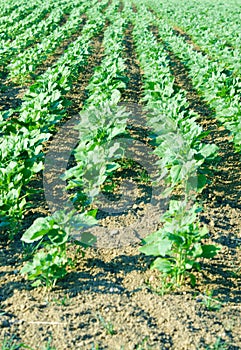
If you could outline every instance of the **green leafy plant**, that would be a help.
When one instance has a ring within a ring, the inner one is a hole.
[[[71,237],[71,234],[78,232],[81,239],[73,241],[82,247],[85,248],[92,245],[97,239],[91,234],[83,231],[86,228],[95,224],[96,220],[92,217],[84,213],[73,215],[73,212],[68,213],[61,211],[57,211],[51,216],[36,219],[32,225],[24,234],[21,239],[26,243],[33,243],[39,241],[41,242],[41,249],[35,253],[31,262],[27,262],[21,270],[21,273],[27,276],[29,280],[33,280],[32,286],[46,285],[46,287],[53,287],[58,279],[63,278],[67,273],[67,268],[73,266],[73,262],[72,259],[67,257],[67,244]]]
[[[197,259],[200,258],[211,258],[215,256],[219,248],[213,245],[205,245],[200,242],[208,233],[206,227],[200,227],[197,217],[197,212],[201,209],[195,204],[188,210],[188,203],[181,201],[171,201],[170,203],[169,210],[160,218],[163,225],[161,229],[147,236],[143,241],[144,246],[140,247],[141,252],[147,255],[152,255],[156,257],[151,266],[151,269],[156,269],[161,272],[165,287],[177,287],[184,283],[185,277],[189,277],[192,286],[194,286],[196,282],[195,276],[192,272],[193,269],[200,270],[201,266]]]
[[[123,152],[118,142],[115,142],[114,138],[119,135],[125,133],[127,114],[123,108],[111,106],[109,101],[101,104],[98,108],[91,106],[81,114],[82,118],[77,127],[80,134],[80,141],[74,153],[77,165],[71,168],[65,172],[63,179],[68,181],[67,189],[79,189],[72,197],[73,202],[79,201],[81,194],[86,196],[85,201],[90,204],[96,198],[108,176],[111,176],[115,170],[119,168],[119,164],[115,160],[121,157]]]

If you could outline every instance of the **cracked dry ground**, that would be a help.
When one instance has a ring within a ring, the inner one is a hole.
[[[129,349],[241,349],[241,339],[240,330],[241,324],[240,287],[241,239],[240,230],[241,218],[240,179],[241,171],[240,156],[234,153],[228,134],[213,118],[213,114],[195,91],[191,84],[184,66],[169,51],[170,63],[178,87],[185,87],[190,107],[200,115],[199,121],[205,130],[211,130],[205,142],[215,142],[220,148],[219,153],[220,161],[211,169],[213,173],[211,182],[200,197],[204,210],[202,218],[209,228],[209,241],[218,244],[221,248],[220,253],[211,261],[202,261],[202,270],[197,273],[197,285],[193,288],[186,286],[168,295],[159,296],[151,286],[158,286],[158,273],[148,270],[151,260],[138,252],[138,240],[120,248],[92,248],[87,250],[84,258],[75,253],[72,247],[69,253],[76,257],[77,268],[71,272],[50,291],[40,288],[34,289],[18,272],[22,266],[24,257],[21,244],[18,239],[8,242],[5,236],[1,236],[0,267],[1,286],[0,301],[1,314],[0,325],[0,341],[13,336],[17,344],[23,343],[34,349],[45,349],[49,341],[57,350],[72,349],[108,349],[112,350]],[[130,226],[138,229],[139,222],[147,209],[150,226],[143,226],[146,234],[158,226],[159,212],[148,208],[148,188],[136,188],[136,195],[140,196],[140,192],[144,191],[143,200],[135,203],[135,209],[121,215],[101,218],[103,225],[110,236],[115,240],[116,232],[126,234]],[[127,73],[130,80],[126,90],[123,95],[123,102],[141,106],[142,86],[142,75],[135,54],[130,26],[124,38],[126,56],[128,65]],[[100,35],[93,45],[93,52],[87,72],[81,73],[68,97],[74,102],[69,110],[69,116],[75,115],[86,97],[85,89],[95,66],[100,63],[103,52]],[[43,193],[34,198],[34,207],[27,213],[24,225],[26,229],[38,216],[47,215],[48,209]],[[148,132],[142,123],[137,124],[132,118],[128,127],[132,136],[145,142],[148,138]],[[9,94],[4,91],[8,109],[13,101],[19,105],[19,100],[14,98],[19,91],[17,87],[9,86]],[[32,183],[32,187],[41,187],[42,179],[40,174]]]

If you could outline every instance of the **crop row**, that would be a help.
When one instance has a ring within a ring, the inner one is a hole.
[[[211,1],[199,2],[194,3],[182,1],[180,7],[180,2],[175,0],[170,1],[163,1],[161,6],[159,6],[159,13],[171,24],[180,28],[194,39],[196,43],[209,52],[210,56],[216,55],[215,56],[218,60],[222,59],[227,55],[231,59],[234,49],[240,50],[241,33],[240,32],[240,15],[238,5],[236,1],[231,1],[227,4],[220,1],[215,2]],[[152,8],[152,1],[148,1],[148,2]]]
[[[119,89],[123,89],[126,85],[123,81],[125,67],[122,55],[123,51],[122,38],[127,23],[117,11],[114,16],[110,13],[112,22],[104,33],[103,45],[105,49],[104,56],[100,66],[96,68],[87,88],[90,97],[86,101],[84,109],[80,114],[80,120],[76,127],[79,132],[79,143],[74,152],[76,165],[65,172],[64,180],[68,180],[67,189],[75,189],[75,194],[72,198],[72,202],[80,204],[83,211],[79,214],[75,212],[57,211],[51,216],[37,219],[21,238],[27,243],[45,240],[45,251],[41,250],[34,255],[33,261],[26,264],[22,270],[22,273],[28,274],[29,279],[35,280],[34,285],[42,284],[51,285],[60,277],[66,274],[66,267],[72,263],[66,256],[66,244],[72,234],[79,228],[94,224],[95,220],[91,216],[85,215],[86,208],[96,199],[108,175],[119,167],[113,160],[120,157],[120,145],[113,139],[121,134],[125,133],[127,114],[124,109],[117,106],[121,94]],[[95,240],[91,234],[82,236],[80,231],[78,237],[78,244],[85,246]],[[113,2],[114,7],[118,2]]]
[[[36,21],[36,16],[32,26],[30,26],[27,20],[27,28],[14,39],[13,41],[9,39],[1,41],[0,61],[0,65],[4,66],[10,62],[17,54],[36,42],[46,35],[52,32],[56,28],[63,17],[64,11],[57,8],[52,10],[48,18],[42,19],[40,22]],[[43,17],[45,16],[46,9],[40,11]],[[44,13],[41,12],[44,11]]]
[[[58,48],[63,41],[71,37],[71,35],[78,31],[83,20],[81,16],[87,11],[88,6],[89,5],[85,4],[81,6],[73,9],[70,14],[66,23],[62,26],[57,26],[53,31],[52,29],[50,34],[42,38],[41,42],[35,45],[28,48],[22,52],[17,55],[6,68],[10,73],[10,77],[14,82],[21,83],[25,81],[29,76],[34,73],[37,68],[41,65],[46,58]],[[62,17],[64,8],[61,10],[57,9],[56,11],[52,11],[51,16],[56,24],[57,25],[60,21]]]
[[[98,5],[93,1],[94,8],[88,14],[90,18],[82,30],[82,34],[76,41],[71,44],[54,66],[50,68],[41,76],[36,81],[29,89],[24,97],[24,101],[19,111],[8,111],[1,113],[0,118],[2,130],[5,135],[5,139],[1,138],[1,185],[0,201],[1,215],[5,218],[1,226],[9,226],[13,229],[14,225],[18,226],[18,221],[23,217],[26,204],[26,198],[29,194],[26,186],[35,173],[39,172],[43,167],[43,142],[47,140],[51,135],[49,132],[54,126],[65,114],[65,106],[66,102],[64,96],[70,88],[72,83],[81,67],[85,66],[87,62],[87,58],[90,53],[91,41],[93,37],[103,29],[104,23],[104,18],[100,11],[102,5]]]
[[[169,208],[161,218],[162,228],[146,237],[144,241],[145,245],[140,249],[143,253],[157,257],[151,266],[162,272],[163,278],[163,289],[171,288],[175,285],[180,285],[187,275],[194,286],[196,277],[188,271],[201,266],[197,263],[197,258],[204,257],[212,257],[216,251],[216,247],[202,244],[202,239],[206,236],[207,231],[198,220],[197,213],[200,208],[196,202],[196,193],[201,192],[206,183],[205,176],[205,168],[204,164],[215,156],[217,148],[214,144],[207,144],[200,142],[206,135],[196,121],[197,116],[191,112],[183,90],[176,88],[174,78],[169,68],[167,54],[162,43],[158,43],[154,35],[149,28],[153,21],[153,16],[145,7],[137,4],[138,12],[135,19],[135,25],[133,33],[139,60],[144,73],[144,95],[143,100],[146,104],[148,124],[155,134],[155,149],[154,154],[158,156],[160,160],[156,164],[160,171],[159,181],[164,181],[167,189],[162,195],[167,196],[178,191],[181,199],[177,200],[170,200]]]
[[[187,43],[183,37],[178,36],[173,32],[173,28],[168,24],[166,20],[157,16],[153,23],[158,26],[160,39],[165,43],[166,47],[174,53],[183,63],[187,67],[187,71],[194,87],[204,98],[215,112],[213,116],[223,124],[225,128],[231,132],[232,138],[237,151],[241,150],[241,135],[240,130],[241,126],[239,121],[241,106],[240,98],[241,86],[241,79],[235,72],[239,71],[240,69],[234,71],[234,73],[227,71],[225,63],[213,61],[206,55],[195,50]],[[158,8],[153,5],[153,9],[158,13]]]

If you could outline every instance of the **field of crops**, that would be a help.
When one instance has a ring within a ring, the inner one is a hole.
[[[0,286],[0,350],[30,349],[41,350],[86,349],[90,350],[167,349],[185,350],[220,349],[241,350],[241,157],[241,0],[203,0],[132,0],[50,0],[0,1]]]

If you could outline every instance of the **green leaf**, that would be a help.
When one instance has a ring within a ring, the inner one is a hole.
[[[96,243],[97,239],[94,235],[88,232],[83,232],[78,240],[75,240],[75,243],[85,248],[92,246]]]
[[[168,236],[170,241],[175,242],[177,246],[181,246],[181,245],[185,244],[185,238],[181,236],[179,235],[181,234],[175,234],[169,233]],[[172,225],[171,226],[172,228]]]
[[[173,269],[171,263],[166,259],[160,258],[158,258],[152,263],[151,268],[152,269],[157,269],[161,272],[165,274],[167,274],[171,273]]]
[[[54,244],[60,245],[67,242],[68,240],[68,233],[59,229],[53,229],[49,231],[48,236],[51,242]]]
[[[168,253],[172,247],[172,241],[167,239],[164,239],[160,241],[159,240],[158,245],[159,255],[163,256],[164,257],[167,253],[168,255]]]
[[[81,231],[80,230],[88,228],[97,224],[98,221],[95,218],[96,211],[94,210],[89,213],[82,213],[74,215],[70,222],[71,227],[76,231],[77,230]]]
[[[172,180],[173,184],[176,184],[179,180],[180,182],[181,177],[180,179],[180,173],[182,169],[183,168],[179,165],[175,165],[171,167],[170,173]]]
[[[201,174],[198,175],[197,187],[197,191],[199,192],[205,187],[207,180],[205,175]]]
[[[194,274],[190,273],[189,275],[190,281],[191,286],[194,287],[195,287],[196,283],[196,278]]]
[[[30,285],[33,287],[38,287],[42,285],[42,283],[41,279],[39,279],[35,281]]]
[[[199,234],[200,238],[204,238],[208,233],[209,232],[207,226],[203,226],[203,227],[199,229]]]
[[[139,250],[143,253],[147,255],[160,256],[165,256],[170,250],[172,246],[172,241],[167,239],[164,239],[155,235],[157,233],[155,233],[151,235],[152,237],[152,241],[149,242],[151,243],[146,244],[142,247],[139,248]]]
[[[91,216],[93,218],[96,220],[95,217],[96,219],[96,217],[98,210],[99,209],[91,209],[93,210],[89,210],[86,214],[86,216]]]
[[[159,230],[157,231],[156,231],[148,235],[142,240],[142,244],[149,244],[153,242],[154,241],[155,241],[161,237],[162,233],[162,232],[163,231]]]
[[[111,174],[112,173],[120,167],[120,165],[116,163],[108,163],[106,167],[106,172],[107,174]]]
[[[50,221],[48,217],[44,218],[37,218],[31,226],[26,230],[21,239],[23,241],[27,243],[31,243],[39,240],[46,234],[47,234],[52,227],[50,223]]]
[[[121,97],[121,94],[119,90],[118,89],[114,89],[111,96],[111,104],[117,105],[117,104],[119,101]]]
[[[203,245],[202,248],[202,253],[201,257],[206,258],[213,258],[217,253],[220,249],[220,248],[214,245]]]
[[[139,251],[145,254],[146,255],[158,256],[160,255],[159,250],[159,248],[157,244],[153,243],[151,244],[147,244],[144,246],[139,248]]]
[[[200,152],[205,159],[212,155],[216,154],[215,153],[218,149],[218,147],[214,144],[206,144],[201,148]]]

